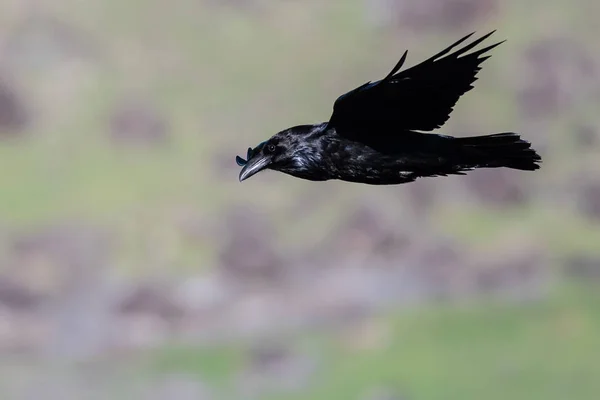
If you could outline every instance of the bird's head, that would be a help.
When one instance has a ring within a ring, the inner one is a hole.
[[[302,126],[289,129],[278,133],[267,140],[259,144],[254,148],[248,148],[246,159],[236,155],[236,163],[242,167],[239,176],[239,181],[241,182],[266,169],[269,169],[292,174],[302,171],[306,167],[310,160],[308,149],[312,141],[310,135],[315,132],[315,127],[311,126]]]

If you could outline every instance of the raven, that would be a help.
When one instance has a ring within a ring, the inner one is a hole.
[[[254,148],[248,148],[246,159],[236,156],[236,163],[243,168],[239,175],[240,183],[264,169],[276,170],[298,178],[314,181],[338,180],[375,185],[386,185],[407,183],[422,177],[461,175],[473,169],[502,167],[530,171],[538,169],[541,158],[527,141],[521,139],[518,133],[509,132],[467,137],[454,137],[440,134],[424,133],[441,127],[448,119],[460,96],[472,89],[481,63],[491,56],[484,54],[504,42],[498,42],[475,52],[467,53],[494,33],[493,31],[451,53],[453,49],[465,41],[476,32],[471,33],[432,57],[412,67],[399,72],[406,59],[407,51],[388,75],[382,80],[366,83],[341,96],[335,101],[329,122],[297,126],[281,131]]]

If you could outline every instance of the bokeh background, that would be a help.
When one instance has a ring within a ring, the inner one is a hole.
[[[1,0],[0,11],[0,399],[250,400],[254,399],[375,400],[575,400],[598,399],[600,388],[600,31],[596,0],[335,0],[86,0]],[[410,66],[472,31],[482,34],[498,28],[492,40],[508,39],[485,64],[475,90],[463,97],[442,132],[459,136],[515,130],[531,141],[544,158],[543,168],[535,173],[485,169],[460,177],[425,179],[403,186],[377,187],[336,182],[310,183],[267,171],[240,185],[234,156],[290,125],[327,121],[335,98],[349,89],[386,75],[406,48]]]

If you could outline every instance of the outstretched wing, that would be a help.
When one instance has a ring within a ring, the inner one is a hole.
[[[450,54],[451,50],[465,41],[475,33],[473,32],[432,57],[404,71],[398,72],[406,59],[407,51],[393,69],[384,79],[373,83],[369,82],[341,96],[336,100],[328,126],[336,128],[338,134],[345,136],[357,136],[387,135],[409,130],[430,131],[440,127],[447,121],[458,99],[473,87],[477,72],[481,69],[480,64],[491,56],[482,56],[487,52],[503,42],[497,43],[477,51],[465,54],[492,35],[493,31]]]

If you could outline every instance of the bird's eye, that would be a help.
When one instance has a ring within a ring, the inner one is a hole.
[[[270,143],[267,147],[268,152],[272,152],[271,153],[275,151],[276,147],[275,145],[271,144]]]

